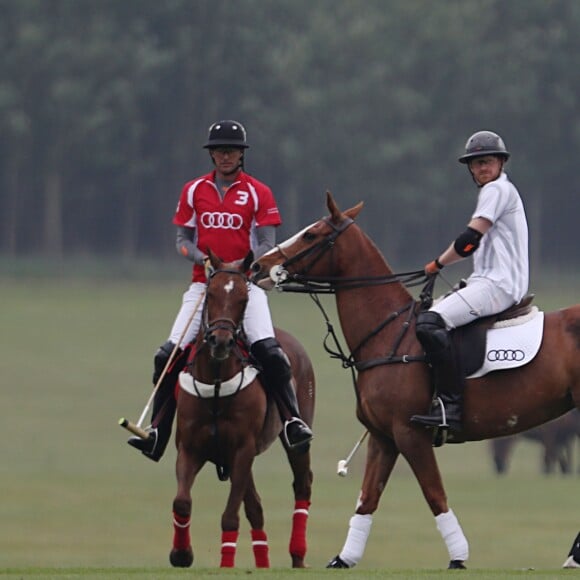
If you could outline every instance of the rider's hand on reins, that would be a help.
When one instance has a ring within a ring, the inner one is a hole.
[[[425,273],[425,275],[430,276],[432,276],[438,274],[441,269],[443,269],[444,265],[440,262],[438,258],[437,258],[425,265],[424,269]]]

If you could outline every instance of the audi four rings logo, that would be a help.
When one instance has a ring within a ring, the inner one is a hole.
[[[488,361],[493,362],[498,362],[511,361],[516,362],[524,360],[526,354],[521,350],[502,349],[498,350],[492,350],[488,351],[487,356]]]
[[[201,214],[201,223],[205,228],[212,229],[226,229],[239,230],[243,225],[243,218],[239,215],[226,212],[205,212]]]

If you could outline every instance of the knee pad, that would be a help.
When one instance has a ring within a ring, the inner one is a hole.
[[[287,356],[281,347],[277,339],[273,337],[271,337],[258,341],[251,345],[250,352],[257,360],[263,368],[263,371],[268,378],[270,376],[278,381],[286,381],[291,379],[291,370],[289,361]]]
[[[156,384],[160,377],[175,346],[174,342],[168,341],[160,347],[157,351],[154,356],[154,363],[153,384]]]
[[[428,353],[440,351],[449,347],[450,343],[448,332],[444,320],[437,312],[431,311],[423,311],[418,314],[416,325],[416,334],[419,341]]]

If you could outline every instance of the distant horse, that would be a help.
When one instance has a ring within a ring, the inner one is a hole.
[[[243,501],[246,516],[251,526],[251,535],[256,567],[269,568],[268,540],[264,529],[263,507],[252,476],[252,465],[256,456],[266,450],[277,437],[282,441],[292,470],[295,507],[289,548],[293,567],[305,567],[304,560],[307,547],[306,528],[311,495],[312,477],[309,451],[289,449],[281,433],[283,427],[276,404],[264,390],[256,369],[252,366],[240,341],[243,335],[242,322],[248,298],[248,280],[246,273],[253,257],[251,252],[244,261],[224,263],[209,251],[213,271],[208,282],[200,331],[187,372],[181,373],[177,405],[177,458],[176,462],[177,494],[173,502],[174,538],[170,558],[172,566],[185,567],[192,565],[193,557],[189,529],[192,507],[191,488],[198,473],[207,461],[215,463],[220,480],[230,480],[230,492],[222,518],[221,567],[234,567],[239,526],[239,511]],[[286,332],[276,329],[276,335],[291,363],[298,402],[303,419],[311,426],[314,412],[315,381],[311,361],[301,344]]]
[[[541,471],[545,474],[551,474],[559,467],[562,474],[571,474],[574,467],[574,443],[580,436],[580,411],[575,409],[547,423],[516,435],[494,439],[489,442],[493,461],[496,472],[500,475],[507,473],[510,456],[516,443],[524,439],[539,443],[543,448]]]
[[[433,396],[429,372],[422,349],[415,335],[415,321],[419,304],[400,281],[403,275],[393,274],[381,252],[354,221],[362,207],[362,203],[344,212],[340,211],[331,195],[327,192],[327,205],[330,215],[305,228],[261,257],[253,266],[253,280],[263,287],[302,285],[305,291],[331,290],[335,295],[339,319],[350,354],[342,363],[359,371],[356,382],[357,416],[369,432],[366,466],[360,495],[343,550],[327,565],[332,568],[352,567],[362,558],[375,512],[399,454],[403,455],[413,471],[448,549],[451,568],[463,568],[468,555],[468,544],[457,519],[449,506],[432,445],[432,431],[409,421],[413,415],[428,413]],[[525,366],[468,380],[464,399],[463,432],[452,442],[481,440],[520,432],[559,416],[580,404],[580,305],[545,315],[543,343],[535,359]]]

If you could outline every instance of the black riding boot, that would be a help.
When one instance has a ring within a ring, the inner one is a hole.
[[[434,385],[438,399],[431,408],[428,415],[414,415],[410,420],[428,427],[438,427],[449,428],[455,431],[461,431],[463,390],[463,378],[460,367],[456,359],[452,342],[443,320],[438,313],[431,311],[420,312],[417,318],[416,331],[417,336],[427,354],[427,359],[431,365]]]
[[[265,385],[276,401],[281,417],[284,422],[284,436],[290,448],[306,446],[313,439],[313,433],[306,423],[301,418],[295,393],[291,383],[292,376],[288,358],[275,338],[266,338],[251,345],[251,352],[261,367]]]
[[[176,402],[174,394],[174,390],[179,373],[185,365],[187,356],[180,348],[176,354],[173,361],[155,394],[153,402],[151,426],[144,430],[150,435],[146,440],[136,436],[129,438],[127,443],[141,451],[145,456],[154,461],[158,462],[162,456],[170,439],[176,407]],[[168,341],[157,350],[154,359],[153,385],[157,383],[176,344]]]

